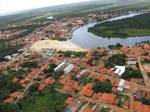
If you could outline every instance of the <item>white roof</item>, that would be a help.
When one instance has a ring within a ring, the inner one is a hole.
[[[71,71],[73,71],[71,70],[75,67],[74,66],[73,64],[69,64],[64,70],[64,71],[66,74],[70,72]]]
[[[53,16],[49,16],[49,17],[46,18],[48,19],[53,19],[54,17]]]
[[[9,60],[13,58],[9,55],[10,56],[5,56],[4,58]]]
[[[54,71],[56,71],[62,67],[67,63],[65,61],[61,63],[55,68],[54,67]]]
[[[125,71],[125,66],[115,66],[116,69],[119,69],[113,73],[117,72],[116,75],[117,73],[120,77]],[[118,72],[119,70],[119,74]]]
[[[123,88],[121,87],[116,88],[120,91],[123,91]]]
[[[117,89],[120,91],[123,91],[124,86],[125,82],[126,81],[122,79],[121,78]]]
[[[118,69],[117,68],[114,72],[115,74],[119,74],[120,70]]]
[[[135,65],[136,63],[136,61],[127,61],[127,64],[130,65]]]
[[[125,80],[121,79],[120,78],[119,86],[122,86],[123,87],[125,83]]]

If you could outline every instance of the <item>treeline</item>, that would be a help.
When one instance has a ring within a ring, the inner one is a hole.
[[[115,65],[124,66],[126,65],[126,60],[125,60],[127,56],[124,54],[114,54],[110,57],[109,58],[107,62],[106,64],[105,62],[105,66],[109,68],[111,68],[115,66]]]
[[[31,30],[41,27],[48,25],[49,24],[33,24],[29,25],[20,25],[13,27],[5,27],[7,28],[3,27],[5,28],[0,28],[1,31],[12,30],[22,30],[29,29],[27,30],[31,29]]]
[[[150,30],[149,32],[150,26],[150,13],[145,13],[147,14],[142,14],[131,18],[130,16],[130,18],[126,18],[121,20],[110,21],[95,25],[95,26],[88,29],[88,31],[95,34],[99,36],[111,38],[112,37],[118,37],[123,38],[133,36],[145,36],[150,35]]]
[[[0,61],[1,61],[5,60],[3,59],[5,56],[13,54],[17,52],[17,50],[21,48],[22,47],[18,45],[14,46],[8,44],[3,42],[0,42]]]

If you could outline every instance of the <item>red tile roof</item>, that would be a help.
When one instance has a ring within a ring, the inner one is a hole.
[[[90,97],[91,97],[93,93],[94,93],[92,89],[94,85],[93,83],[87,83],[86,86],[83,87],[79,93],[79,94],[84,95]]]
[[[82,112],[95,112],[93,110],[89,108],[85,108]]]
[[[150,112],[150,105],[143,105],[143,112]]]
[[[102,93],[94,93],[92,97],[92,98],[96,100],[100,99],[100,98],[102,95]]]
[[[19,84],[24,84],[25,82],[25,80],[23,79],[19,81]]]
[[[45,88],[45,84],[40,84],[40,86],[38,88],[39,91],[43,91]]]
[[[19,79],[15,77],[12,79],[13,84],[14,83],[16,83]]]
[[[22,93],[20,92],[16,92],[18,91],[11,93],[10,96],[12,98],[16,98]]]
[[[74,99],[72,98],[74,97],[70,97],[66,99],[65,103],[69,105],[72,104]]]
[[[104,93],[104,95],[103,93],[100,99],[108,103],[113,104],[116,102],[116,95],[114,94],[108,94]]]
[[[140,102],[135,101],[135,110],[138,112],[142,112],[142,103]]]
[[[46,85],[50,85],[54,83],[53,79],[50,77],[46,79],[45,78],[44,83]]]
[[[136,83],[141,83],[141,79],[135,78],[131,78],[131,80],[129,81]]]
[[[12,103],[13,102],[13,98],[8,98],[3,102],[8,103]]]

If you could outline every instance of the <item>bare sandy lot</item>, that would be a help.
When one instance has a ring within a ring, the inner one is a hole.
[[[146,72],[150,72],[150,64],[145,64],[143,65]]]
[[[59,50],[64,51],[87,51],[87,49],[82,48],[75,44],[69,41],[64,41],[50,40],[41,40],[33,44],[30,48],[31,51],[35,52],[39,52],[42,50],[40,49],[46,48],[50,48]]]

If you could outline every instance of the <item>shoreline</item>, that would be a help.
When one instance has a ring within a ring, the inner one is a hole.
[[[59,51],[74,51],[80,52],[84,51],[82,52],[89,50],[84,48],[83,48],[75,44],[68,40],[67,41],[63,41],[51,40],[40,40],[36,42],[35,42],[30,48],[31,51],[36,52],[41,52],[43,48],[44,49],[55,49]]]
[[[67,40],[71,40],[73,36],[74,31],[81,27],[92,23],[96,23],[98,24],[105,22],[115,19],[115,18],[123,17],[122,19],[125,18],[123,16],[134,15],[133,17],[141,14],[144,14],[144,13],[139,13],[139,12],[131,13],[131,14],[129,13],[128,14],[122,14],[122,15],[114,16],[114,17],[108,17],[108,18],[106,18],[103,20],[102,21],[97,21],[95,20],[93,22],[87,22],[87,23],[85,23],[86,24],[80,25],[80,26],[74,27],[72,28],[73,30],[70,31],[69,37],[67,37]],[[134,14],[135,14],[135,15]],[[130,17],[130,16],[129,17]],[[131,16],[132,17],[132,16]],[[127,17],[128,18],[128,17]],[[107,37],[106,37],[107,38]],[[114,38],[114,37],[113,37]]]

